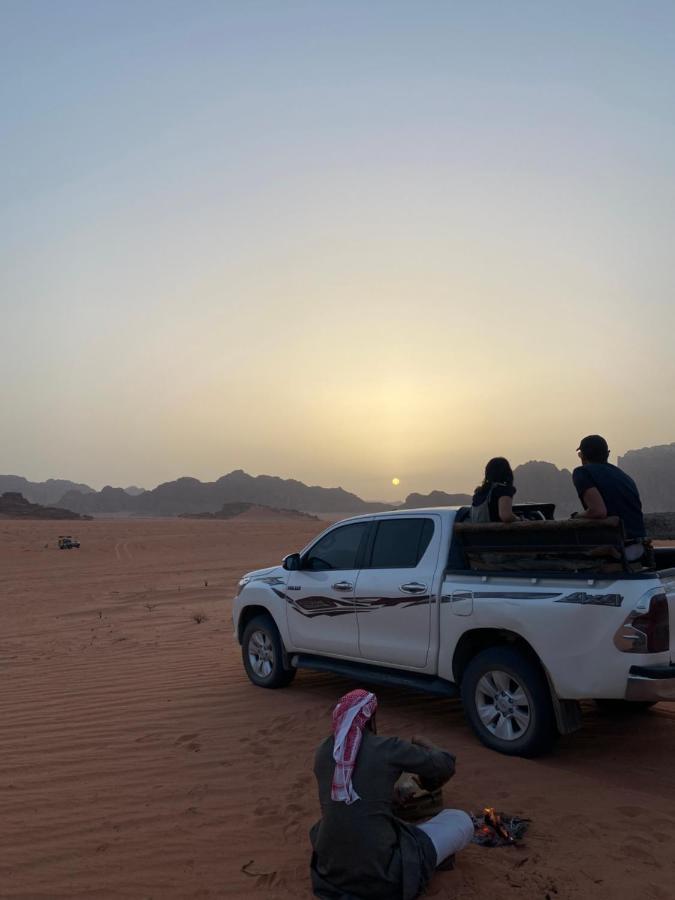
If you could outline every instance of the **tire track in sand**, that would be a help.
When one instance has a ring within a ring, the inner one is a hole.
[[[117,541],[114,548],[116,557],[119,562],[123,562],[122,555],[122,551],[128,560],[133,561],[134,557],[129,547],[129,541],[125,540],[123,541]]]

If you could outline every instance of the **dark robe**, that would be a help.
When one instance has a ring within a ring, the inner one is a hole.
[[[399,820],[392,813],[394,784],[403,771],[418,774],[424,788],[432,791],[445,783],[454,774],[454,758],[450,753],[436,749],[427,749],[398,738],[380,737],[365,729],[352,778],[353,786],[361,799],[351,804],[331,801],[331,787],[334,769],[332,736],[325,740],[316,751],[314,770],[318,784],[322,818],[309,832],[314,851],[311,864],[311,872],[314,895],[329,900],[411,900],[423,892],[437,864],[435,848],[429,837],[420,829]]]

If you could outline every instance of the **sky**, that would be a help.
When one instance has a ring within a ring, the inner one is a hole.
[[[581,435],[602,432],[614,452],[675,441],[675,324],[673,246],[675,227],[675,6],[670,2],[381,2],[154,0],[0,0],[0,471],[38,480],[58,476],[88,483],[150,486],[185,474],[210,481],[235,468],[352,490],[369,499],[397,499],[412,491],[467,490],[479,481],[487,458],[544,459],[571,468]]]

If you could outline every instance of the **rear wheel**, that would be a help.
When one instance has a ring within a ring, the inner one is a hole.
[[[655,705],[657,701],[629,701],[621,699],[596,699],[595,702],[599,709],[604,713],[617,716],[638,714],[646,712]]]
[[[461,684],[462,701],[468,720],[479,739],[488,747],[504,754],[531,757],[541,755],[550,749],[557,736],[554,710],[546,677],[536,662],[512,647],[497,646],[483,650],[472,659],[465,670]]]
[[[279,632],[271,617],[261,615],[252,619],[245,628],[242,640],[242,659],[247,674],[252,683],[258,686],[268,688],[278,688],[287,686],[294,679],[297,670],[283,668],[283,646]]]

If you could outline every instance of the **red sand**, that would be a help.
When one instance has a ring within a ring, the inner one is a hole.
[[[57,551],[60,523],[0,521],[0,896],[4,898],[105,898],[310,897],[308,829],[318,815],[311,767],[313,750],[327,731],[332,704],[351,684],[335,677],[302,672],[290,689],[273,692],[253,688],[245,677],[231,627],[230,601],[237,578],[247,569],[277,562],[284,553],[299,549],[323,523],[248,518],[244,521],[114,520],[73,523],[70,531],[82,541],[81,550]],[[480,898],[662,900],[675,897],[675,704],[663,704],[633,722],[604,718],[589,703],[584,731],[562,739],[554,755],[535,761],[502,758],[479,745],[466,726],[459,704],[391,689],[380,689],[380,731],[404,735],[420,733],[458,753],[458,774],[446,789],[446,803],[471,810],[489,804],[534,819],[524,849],[467,849],[455,871],[437,874],[428,895],[468,900]]]

